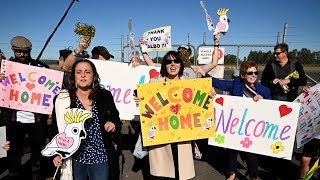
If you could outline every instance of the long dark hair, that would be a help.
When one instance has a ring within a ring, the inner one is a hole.
[[[178,52],[174,51],[170,51],[166,53],[162,60],[161,69],[160,68],[160,73],[162,77],[167,77],[168,75],[168,73],[166,67],[166,61],[170,59],[170,57],[174,57],[176,59],[181,59],[181,58]],[[184,68],[184,64],[182,60],[181,61],[180,65],[181,65],[180,69],[178,73],[178,75],[180,78],[183,74]]]
[[[88,98],[93,101],[98,91],[102,89],[100,85],[100,79],[95,66],[90,60],[84,59],[82,59],[75,62],[72,67],[72,71],[70,75],[69,76],[69,83],[67,87],[68,92],[69,91],[71,102],[71,106],[72,108],[75,104],[77,99],[76,94],[77,86],[76,88],[75,75],[75,69],[77,65],[77,64],[85,62],[86,63],[90,64],[91,67],[93,71],[94,78],[93,82],[94,86],[91,92],[90,93]]]

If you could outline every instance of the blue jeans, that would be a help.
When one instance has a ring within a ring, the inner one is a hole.
[[[87,180],[87,175],[89,178],[89,180],[107,180],[108,178],[109,173],[108,162],[96,164],[84,164],[77,162],[73,160],[73,179],[76,180]]]

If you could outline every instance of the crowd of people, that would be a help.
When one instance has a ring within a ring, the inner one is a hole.
[[[87,133],[87,138],[81,144],[78,150],[69,158],[65,160],[58,155],[52,157],[53,166],[60,168],[58,178],[65,180],[84,180],[88,178],[92,180],[105,179],[113,180],[122,179],[123,156],[122,152],[121,135],[122,123],[112,95],[109,91],[101,88],[99,75],[94,64],[83,57],[83,52],[90,46],[84,41],[80,41],[78,47],[62,59],[60,65],[64,72],[63,89],[54,99],[54,107],[52,115],[52,125],[48,127],[47,121],[50,116],[43,114],[1,107],[1,125],[6,125],[7,140],[1,147],[9,152],[7,159],[10,179],[21,179],[21,158],[23,154],[23,146],[27,137],[31,151],[31,162],[33,179],[43,179],[40,175],[40,170],[43,166],[41,162],[41,150],[45,145],[47,141],[52,139],[56,134],[63,131],[65,124],[61,121],[65,112],[69,108],[76,108],[86,110],[92,113],[90,120],[85,122],[85,129]],[[261,84],[257,82],[258,67],[254,60],[244,61],[232,80],[224,80],[213,77],[207,73],[218,65],[218,52],[220,37],[219,33],[213,37],[214,45],[214,51],[211,62],[203,66],[191,66],[193,72],[201,74],[203,78],[212,78],[212,96],[216,95],[214,88],[229,92],[230,96],[237,96],[251,98],[255,101],[263,99],[269,99],[292,102],[299,94],[299,86],[305,86],[302,91],[307,92],[311,88],[306,86],[307,78],[300,62],[291,60],[289,56],[289,49],[287,44],[279,44],[274,47],[274,58],[267,63],[262,73]],[[147,172],[143,179],[163,180],[168,179],[190,179],[196,176],[193,159],[196,147],[196,141],[188,141],[152,146],[148,148],[148,155],[143,165]],[[161,82],[185,80],[184,71],[185,66],[181,56],[182,50],[188,53],[191,60],[192,52],[190,46],[181,46],[175,51],[170,51],[165,54],[161,63],[160,75],[150,80],[150,82]],[[227,155],[226,160],[227,164],[226,171],[228,180],[236,179],[237,169],[237,154],[242,154],[247,164],[249,178],[253,180],[259,179],[258,170],[258,159],[256,154],[227,149]],[[23,36],[17,36],[11,39],[11,45],[14,57],[11,61],[31,66],[49,68],[49,66],[40,61],[31,58],[32,42]],[[316,139],[307,143],[304,149],[300,167],[300,178],[303,178],[308,171],[311,157],[317,154],[320,148],[320,141]],[[104,46],[97,46],[92,49],[91,54],[92,59],[107,61],[114,57]],[[134,67],[140,66],[143,62],[138,51],[134,51],[129,63]],[[142,56],[146,65],[156,66],[149,55],[141,50],[144,41],[141,37],[139,44]],[[287,77],[295,71],[299,73],[298,77]],[[0,82],[6,78],[5,73],[0,73]],[[1,59],[5,59],[4,54],[0,51]],[[133,97],[138,104],[139,98]]]

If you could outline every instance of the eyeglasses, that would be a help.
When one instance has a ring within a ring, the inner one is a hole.
[[[254,75],[252,74],[258,75],[260,73],[258,71],[254,72],[253,71],[249,71],[244,73],[248,75]]]
[[[284,52],[284,51],[280,52],[274,52],[274,56],[275,55],[279,56],[280,54]]]
[[[179,64],[183,61],[179,58],[172,60],[165,60],[166,65],[172,64],[173,61],[175,64]]]

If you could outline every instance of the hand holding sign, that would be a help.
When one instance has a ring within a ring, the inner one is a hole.
[[[204,11],[206,15],[206,20],[209,31],[212,31],[213,29],[213,34],[215,35],[219,32],[223,33],[224,34],[228,31],[229,27],[229,23],[230,21],[227,16],[227,13],[229,9],[223,9],[221,8],[217,10],[217,14],[219,15],[219,23],[218,21],[216,25],[215,28],[211,18],[206,9],[205,4],[201,1],[200,0],[200,4]]]
[[[166,50],[170,50],[172,49],[171,44],[171,26],[164,26],[166,27],[161,27],[153,29],[148,31],[143,34],[144,42],[141,47],[143,53],[144,52],[157,51]]]

